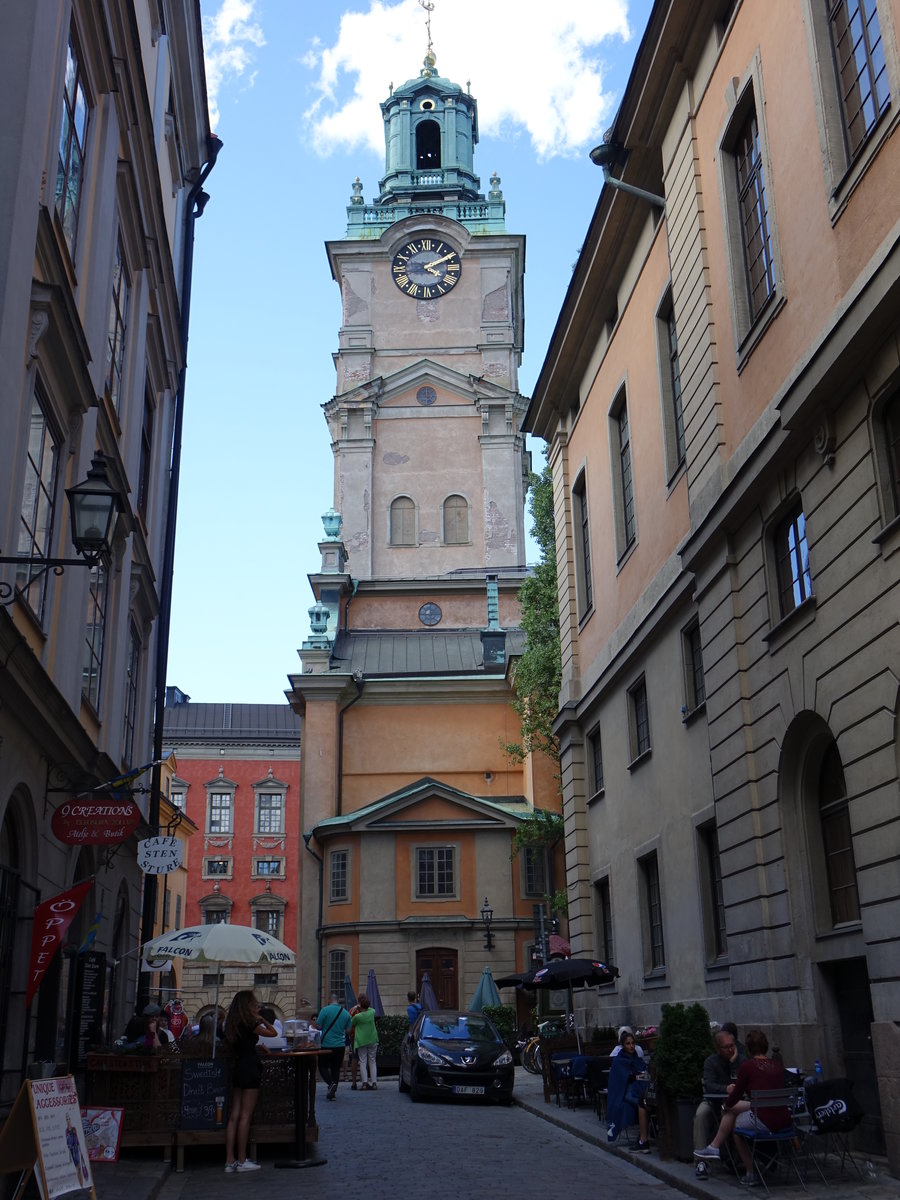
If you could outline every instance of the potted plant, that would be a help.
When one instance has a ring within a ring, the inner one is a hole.
[[[702,1097],[702,1081],[703,1063],[713,1049],[708,1012],[698,1003],[689,1004],[662,1004],[662,1018],[658,1031],[658,1038],[652,1064],[660,1101],[660,1112],[664,1119],[669,1145],[680,1161],[693,1161],[693,1118],[697,1105]]]
[[[391,1075],[399,1072],[400,1050],[402,1042],[409,1029],[408,1015],[404,1014],[386,1014],[375,1019],[378,1037],[377,1063],[379,1074]]]
[[[516,1010],[513,1005],[484,1005],[483,1013],[495,1026],[509,1049],[514,1051],[516,1042]]]

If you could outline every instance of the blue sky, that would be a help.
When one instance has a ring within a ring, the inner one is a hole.
[[[306,575],[318,569],[322,514],[333,502],[333,459],[321,406],[335,393],[334,361],[341,315],[339,291],[330,274],[323,242],[344,236],[352,182],[359,175],[370,202],[385,166],[380,102],[394,86],[418,75],[427,43],[425,15],[417,0],[202,0],[212,125],[225,146],[205,187],[212,197],[197,227],[168,681],[199,701],[280,702],[308,631],[311,594]],[[475,160],[485,193],[492,170],[501,175],[509,230],[526,235],[525,344],[519,388],[531,394],[603,179],[586,155],[612,121],[651,7],[649,0],[436,0],[430,25],[439,74],[470,87],[479,104],[480,139]]]

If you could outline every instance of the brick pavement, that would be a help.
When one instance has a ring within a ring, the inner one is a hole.
[[[352,1092],[342,1083],[336,1103],[326,1104],[322,1085],[319,1094],[320,1151],[329,1161],[323,1166],[299,1171],[275,1169],[274,1162],[285,1154],[281,1147],[265,1147],[261,1172],[234,1177],[223,1174],[223,1152],[199,1148],[187,1151],[185,1172],[179,1175],[164,1165],[159,1152],[124,1152],[118,1164],[99,1164],[94,1171],[99,1200],[222,1200],[223,1191],[239,1190],[267,1200],[299,1200],[308,1194],[320,1200],[343,1199],[362,1186],[367,1200],[416,1190],[416,1180],[427,1179],[436,1165],[458,1163],[449,1193],[457,1200],[467,1197],[518,1200],[524,1193],[579,1200],[607,1191],[618,1200],[653,1193],[666,1198],[673,1190],[706,1200],[736,1196],[743,1190],[722,1168],[714,1167],[709,1181],[696,1180],[693,1165],[661,1160],[658,1154],[637,1155],[605,1142],[605,1130],[590,1107],[567,1108],[544,1102],[541,1079],[518,1069],[514,1109],[448,1104],[412,1105],[407,1096],[398,1096],[396,1079],[383,1079],[378,1093]],[[810,1200],[900,1200],[900,1181],[888,1175],[885,1163],[879,1161],[877,1178],[859,1181],[850,1175],[807,1186]],[[523,1124],[521,1108],[542,1120]],[[785,1186],[775,1186],[773,1196],[785,1195]],[[547,1190],[548,1181],[559,1183],[559,1191]],[[789,1194],[801,1195],[796,1185]]]

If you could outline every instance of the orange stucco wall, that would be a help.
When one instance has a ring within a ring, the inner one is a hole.
[[[418,619],[419,608],[427,599],[439,604],[443,615],[437,629],[482,628],[487,624],[487,602],[483,584],[479,589],[463,593],[443,593],[438,586],[431,594],[425,585],[414,594],[370,595],[361,592],[351,601],[348,620],[352,629],[407,630],[421,630],[425,628]],[[516,594],[500,593],[500,624],[504,629],[519,626],[520,610]]]

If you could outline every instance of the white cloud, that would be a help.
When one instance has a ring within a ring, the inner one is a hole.
[[[619,51],[614,39],[628,39],[627,0],[457,0],[442,0],[432,13],[432,38],[439,74],[465,86],[468,81],[478,101],[480,132],[501,135],[527,134],[539,159],[576,153],[600,134],[613,115],[614,97],[603,90],[603,58]],[[385,141],[379,106],[391,80],[397,86],[419,74],[427,44],[424,14],[417,0],[371,0],[368,12],[344,12],[335,43],[326,46],[316,38],[301,62],[317,75],[312,84],[316,97],[304,114],[307,132],[314,149],[321,155],[365,145],[380,153]]]
[[[211,129],[216,130],[220,115],[218,100],[221,89],[226,83],[243,75],[253,63],[252,49],[264,46],[265,42],[261,26],[255,20],[255,0],[222,0],[221,6],[214,15],[203,17],[203,36]],[[255,70],[249,77],[248,85],[252,86],[256,76]]]

